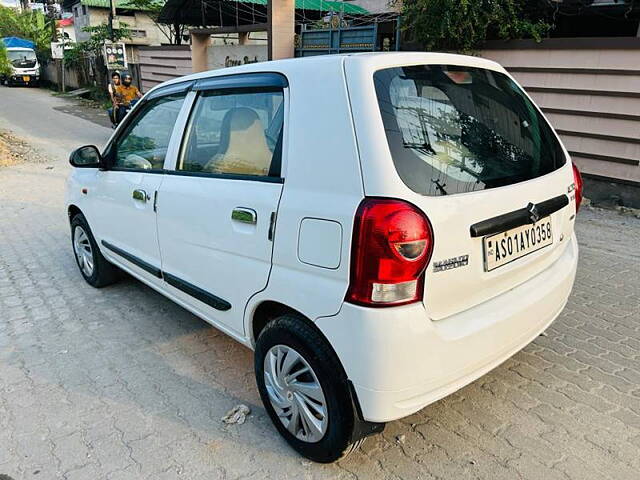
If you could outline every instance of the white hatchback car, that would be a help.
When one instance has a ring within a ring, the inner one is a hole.
[[[315,461],[331,462],[348,453],[368,435],[382,430],[384,423],[413,413],[477,379],[526,346],[560,314],[572,289],[579,254],[573,226],[581,198],[582,179],[546,118],[501,65],[480,58],[436,53],[390,53],[324,56],[262,63],[196,74],[162,84],[149,91],[113,135],[102,152],[90,145],[72,153],[67,202],[74,252],[81,272],[88,283],[98,288],[114,281],[121,268],[255,351],[255,370],[259,393],[276,428],[297,451]]]

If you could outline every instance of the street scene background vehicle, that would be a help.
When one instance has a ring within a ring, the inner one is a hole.
[[[0,39],[0,43],[4,45],[7,57],[11,67],[11,71],[0,76],[0,80],[7,85],[13,85],[17,84],[26,85],[37,85],[40,79],[40,66],[36,55],[34,42],[15,37],[5,37]]]

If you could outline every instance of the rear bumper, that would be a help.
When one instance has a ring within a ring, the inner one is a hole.
[[[375,422],[386,422],[407,416],[472,382],[509,358],[537,337],[560,314],[566,303],[574,282],[579,249],[574,235],[559,259],[550,267],[525,283],[499,296],[458,314],[436,321],[429,320],[423,305],[412,305],[389,309],[368,309],[345,303],[337,316],[318,319],[317,324],[334,347],[356,391],[364,419]]]

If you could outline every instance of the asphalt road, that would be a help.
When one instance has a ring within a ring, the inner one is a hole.
[[[299,458],[277,434],[260,403],[254,382],[251,352],[139,282],[129,278],[100,291],[84,284],[72,256],[63,198],[68,151],[80,144],[103,142],[111,131],[73,114],[79,108],[44,91],[0,88],[0,126],[28,139],[51,157],[51,164],[26,164],[0,169],[0,473],[19,479],[154,479],[224,480],[243,479],[425,479],[630,480],[640,478],[640,221],[634,217],[585,208],[578,214],[577,229],[581,252],[576,284],[566,309],[546,333],[501,366],[465,388],[407,418],[388,424],[384,433],[371,438],[349,458],[334,465],[316,465]],[[224,425],[220,418],[237,403],[249,404],[252,412],[244,425]]]
[[[94,144],[101,147],[112,133],[106,114],[83,106],[80,102],[54,96],[50,91],[36,88],[0,87],[0,129],[9,130],[26,140],[38,149],[51,156],[53,160],[67,159],[70,152],[79,145]]]

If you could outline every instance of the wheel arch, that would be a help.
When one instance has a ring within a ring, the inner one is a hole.
[[[258,337],[260,333],[269,322],[284,314],[293,314],[300,317],[304,321],[315,329],[319,331],[311,319],[299,311],[283,303],[272,300],[262,300],[253,310],[250,320],[249,339],[252,347],[254,348]]]
[[[254,308],[251,315],[249,332],[250,336],[250,341],[251,347],[255,349],[255,345],[260,332],[273,320],[280,316],[287,314],[295,315],[297,317],[320,335],[324,341],[328,344],[338,360],[341,364],[341,360],[330,341],[318,326],[305,314],[281,302],[274,300],[263,300]],[[346,379],[346,372],[342,366]]]
[[[79,214],[83,214],[84,215],[82,211],[78,206],[74,204],[70,204],[67,209],[67,211],[69,222],[77,215]]]
[[[252,312],[250,324],[250,343],[252,348],[255,349],[256,341],[261,331],[274,319],[284,314],[293,314],[315,331],[327,344],[329,348],[334,354],[346,383],[354,414],[354,428],[353,432],[354,438],[362,438],[384,431],[385,423],[370,422],[365,420],[363,416],[361,406],[354,386],[347,374],[341,359],[326,336],[310,318],[297,310],[283,303],[272,300],[264,300],[258,304]]]
[[[283,315],[289,314],[297,317],[317,333],[326,343],[335,356],[340,366],[342,375],[348,381],[348,376],[341,359],[334,347],[321,329],[307,316],[301,312],[283,303],[273,300],[262,300],[253,310],[250,321],[250,327],[249,331],[251,348],[255,350],[256,342],[260,333],[270,322]],[[357,411],[360,416],[361,412],[355,391],[350,387],[350,393],[353,397],[354,402],[357,406]]]

